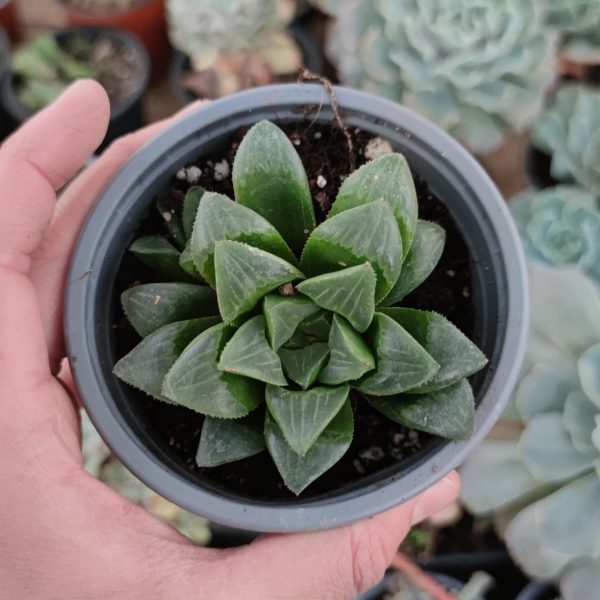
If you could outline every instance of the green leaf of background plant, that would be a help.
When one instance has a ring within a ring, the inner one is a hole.
[[[196,267],[209,284],[214,287],[216,283],[214,261],[215,243],[224,240],[231,240],[243,242],[282,258],[294,266],[298,266],[298,262],[295,256],[277,230],[265,219],[253,211],[231,200],[227,196],[211,192],[205,192],[197,212],[197,216],[191,238],[192,253]]]
[[[449,439],[457,440],[466,439],[471,436],[474,427],[475,405],[472,391],[469,382],[465,379],[453,385],[441,390],[421,395],[403,395],[381,398],[367,398],[373,407],[390,419],[410,428],[430,433]]]
[[[329,350],[327,343],[313,343],[300,348],[295,349],[281,348],[278,352],[284,370],[288,377],[296,383],[303,389],[306,389],[315,382],[319,373],[327,361]]]
[[[383,199],[391,208],[397,221],[401,234],[403,251],[405,256],[410,248],[417,224],[418,206],[414,181],[409,167],[403,155],[395,153],[379,157],[365,164],[349,176],[341,186],[329,216],[334,216],[346,210]]]
[[[303,391],[295,391],[287,390],[277,386],[267,385],[265,393],[266,404],[270,414],[279,426],[290,448],[301,456],[305,456],[308,450],[313,446],[317,439],[340,410],[348,397],[349,389],[347,385],[336,387],[317,387]]]
[[[226,322],[231,323],[241,316],[254,308],[261,298],[283,284],[303,278],[303,274],[291,264],[274,255],[243,243],[232,241],[220,241],[216,243],[215,256],[216,288],[219,307],[222,317]]]
[[[252,209],[270,222],[283,236],[292,249],[299,251],[304,245],[308,236],[315,226],[315,218],[308,180],[301,161],[293,145],[286,135],[278,127],[267,121],[262,121],[252,127],[241,142],[234,161],[232,174],[236,200],[241,204]]]
[[[406,330],[390,317],[384,314],[376,312],[372,325],[368,333],[376,353],[377,367],[375,372],[367,375],[355,386],[363,393],[378,396],[387,396],[401,393],[429,381],[439,369],[439,365],[426,351]]]
[[[182,216],[182,226],[185,234],[189,242],[192,235],[195,220],[200,202],[205,193],[204,187],[198,186],[192,186],[187,192],[183,201]]]
[[[217,367],[218,357],[223,347],[231,336],[233,330],[223,323],[208,329],[195,338],[187,347],[168,373],[164,382],[162,392],[169,400],[202,414],[217,418],[239,418],[247,415],[264,400],[264,386],[258,382],[247,378],[222,372]]]
[[[237,419],[223,419],[206,417],[203,423],[198,450],[196,456],[196,463],[201,467],[214,467],[229,463],[253,456],[263,451],[266,447],[262,425],[264,420],[261,411],[254,411],[247,416]]]
[[[180,265],[180,252],[163,236],[155,235],[138,238],[133,243],[129,249],[138,259],[162,275],[170,279],[189,282],[194,280],[189,275]]]
[[[184,283],[153,283],[139,285],[124,291],[121,296],[121,302],[125,313],[128,319],[140,336],[145,337],[157,329],[173,322],[206,316],[213,316],[218,314],[215,292],[206,286]]]
[[[245,322],[234,334],[225,346],[221,354],[218,366],[220,370],[234,374],[246,376],[261,381],[277,385],[287,385],[279,357],[267,342],[265,331],[265,319],[262,315],[258,315]]]
[[[329,339],[329,345],[330,357],[329,361],[319,376],[319,382],[329,385],[334,385],[358,379],[371,370],[375,368],[375,360],[371,351],[360,335],[356,333],[344,319],[336,315],[333,318]]]
[[[400,273],[403,258],[401,237],[394,215],[387,203],[378,201],[347,210],[323,222],[314,230],[306,244],[301,259],[300,267],[308,278],[344,268],[369,262],[377,277],[375,299],[377,303],[385,297],[397,280]]]
[[[265,419],[265,438],[268,450],[287,487],[298,496],[306,487],[340,460],[348,449],[352,441],[354,426],[352,410],[349,400],[346,400],[339,413],[335,416],[303,458],[288,445],[280,428],[273,418],[267,413]]]
[[[177,322],[164,326],[147,336],[132,350],[117,362],[112,372],[123,381],[157,399],[170,402],[162,393],[163,381],[167,373],[189,343],[203,331],[219,323],[220,317],[207,317],[198,319]]]
[[[370,326],[375,310],[375,297],[376,276],[368,262],[364,264],[317,276],[302,282],[297,286],[298,291],[306,295],[321,307],[335,312],[346,318],[358,332],[363,332]]]
[[[402,300],[411,292],[422,284],[431,274],[439,261],[444,249],[446,235],[444,229],[438,225],[427,221],[419,220],[410,249],[404,261],[400,275],[396,283],[381,304],[389,306]]]
[[[441,366],[436,374],[424,384],[410,391],[412,393],[422,393],[434,391],[448,386],[481,370],[488,363],[487,359],[475,344],[464,335],[460,330],[444,317],[438,313],[407,308],[394,307],[386,309],[381,309],[381,313],[385,314],[393,319],[403,327],[429,354]]]
[[[179,208],[175,209],[173,200],[167,195],[162,195],[157,200],[156,207],[164,223],[170,240],[178,250],[182,251],[186,244],[187,240],[183,226]]]
[[[270,294],[264,297],[263,306],[263,311],[266,321],[268,337],[272,348],[276,351],[291,338],[294,332],[301,321],[320,310],[310,299],[300,296],[284,297],[274,294]]]

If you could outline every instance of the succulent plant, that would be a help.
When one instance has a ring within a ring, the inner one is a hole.
[[[600,154],[600,92],[581,86],[568,86],[559,90],[546,110],[534,124],[532,139],[534,146],[551,156],[551,176],[559,182],[575,182],[595,192],[600,194],[600,162],[598,158]]]
[[[217,466],[268,450],[287,487],[297,494],[338,461],[350,446],[354,429],[350,389],[355,390],[390,420],[451,439],[469,437],[473,426],[474,398],[467,378],[488,362],[478,348],[441,314],[395,306],[426,279],[436,265],[444,246],[445,231],[436,224],[418,220],[418,203],[411,173],[403,155],[390,153],[364,165],[345,180],[327,218],[317,227],[307,176],[296,150],[284,132],[265,120],[254,126],[241,142],[231,171],[236,200],[195,187],[186,194],[181,214],[168,214],[168,225],[177,248],[161,235],[136,239],[130,251],[174,282],[139,285],[125,291],[121,299],[126,316],[144,340],[116,364],[115,375],[155,398],[183,406],[205,415],[196,461],[202,467]]]
[[[167,7],[169,34],[173,46],[189,57],[194,71],[200,73],[213,72],[217,77],[208,78],[217,96],[242,89],[246,80],[257,85],[271,82],[273,75],[289,75],[300,68],[302,61],[301,53],[286,28],[294,13],[295,5],[292,0],[229,0],[225,3],[221,0],[169,0]],[[190,75],[189,87],[210,85],[203,79],[195,83]]]
[[[332,11],[336,18],[328,43],[331,56],[338,64],[341,79],[345,84],[379,93],[406,104],[425,114],[475,151],[486,152],[498,145],[507,133],[527,127],[541,111],[545,91],[553,80],[553,62],[556,36],[545,28],[538,2],[523,0],[443,0],[348,0],[344,2],[320,2],[323,7]]]
[[[525,251],[532,259],[549,264],[561,266],[575,265],[600,282],[600,209],[596,197],[584,190],[572,187],[559,186],[536,192],[525,192],[513,200],[510,204],[512,214],[520,234]]]
[[[502,428],[483,444],[463,468],[463,498],[469,508],[477,514],[493,514],[499,530],[504,536],[513,557],[532,577],[562,579],[565,600],[575,600],[598,597],[597,569],[594,584],[588,568],[581,565],[600,561],[600,383],[600,286],[577,269],[552,267],[530,262],[530,284],[532,321],[524,368]]]

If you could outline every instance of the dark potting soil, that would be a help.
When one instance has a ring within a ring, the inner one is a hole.
[[[188,469],[191,477],[197,477],[223,491],[258,500],[295,500],[295,496],[288,491],[267,452],[217,468],[201,468],[196,465],[195,458],[203,417],[185,408],[164,404],[128,388],[128,396],[153,439],[159,440],[174,458]],[[352,444],[340,461],[304,491],[300,497],[309,498],[351,486],[366,477],[395,467],[437,440],[434,436],[411,430],[389,420],[375,410],[354,390],[351,397],[354,412],[355,430]],[[472,334],[474,313],[471,297],[471,285],[468,248],[442,201],[431,193],[425,181],[416,176],[420,218],[439,223],[447,232],[447,241],[442,258],[431,277],[404,301],[402,305],[441,312],[468,335]],[[283,127],[300,154],[307,172],[318,221],[324,219],[341,183],[351,170],[351,159],[345,137],[339,127],[319,125],[307,121]],[[114,295],[115,333],[115,355],[120,358],[138,343],[139,339],[123,315],[118,298],[124,289],[140,283],[161,281],[156,274],[139,263],[132,255],[125,254],[117,278]],[[193,181],[209,190],[226,194],[233,199],[233,187],[229,173],[238,146],[246,131],[241,129],[235,136],[231,147],[221,155],[202,158],[196,163],[202,174]],[[353,160],[357,167],[366,162],[363,151],[372,136],[361,130],[352,130]],[[176,210],[191,183],[174,176],[171,189],[165,191],[165,198]],[[157,210],[153,210],[140,225],[138,235],[163,232],[164,223]]]

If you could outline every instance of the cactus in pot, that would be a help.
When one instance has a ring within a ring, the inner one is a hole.
[[[338,64],[341,79],[346,84],[379,93],[414,108],[443,127],[475,152],[485,153],[497,146],[509,132],[526,128],[541,111],[545,91],[553,80],[556,35],[545,28],[542,12],[538,2],[481,0],[418,1],[414,0],[349,0],[345,2],[317,1],[323,9],[331,11],[335,19],[329,38],[329,53]]]
[[[123,310],[143,340],[114,366],[117,377],[159,400],[183,406],[205,415],[196,461],[202,467],[217,466],[268,451],[288,489],[298,494],[336,463],[350,447],[354,429],[352,402],[368,402],[393,422],[451,439],[468,438],[474,423],[474,398],[467,378],[488,362],[479,349],[441,314],[402,307],[402,300],[428,277],[441,255],[446,234],[438,225],[420,220],[413,179],[405,159],[400,154],[386,154],[361,167],[345,180],[327,218],[317,226],[306,173],[292,143],[280,129],[265,120],[252,127],[239,146],[232,171],[235,200],[195,187],[186,194],[181,214],[170,214],[167,221],[174,244],[157,235],[136,239],[130,250],[169,281],[165,282],[128,288],[122,296]]]

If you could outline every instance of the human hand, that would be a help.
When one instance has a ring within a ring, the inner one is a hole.
[[[69,185],[56,203],[56,194],[74,175],[103,139],[109,116],[108,100],[100,85],[86,80],[72,86],[57,102],[32,119],[0,148],[0,411],[0,598],[8,600],[137,599],[198,599],[289,600],[349,599],[380,580],[397,546],[412,525],[437,511],[456,497],[459,486],[457,474],[451,474],[424,494],[389,512],[341,529],[301,534],[261,536],[250,545],[228,551],[197,547],[169,526],[123,498],[83,471],[80,441],[80,416],[68,368],[64,368],[63,293],[71,252],[88,209],[115,173],[139,147],[167,125],[161,122],[119,140]]]

